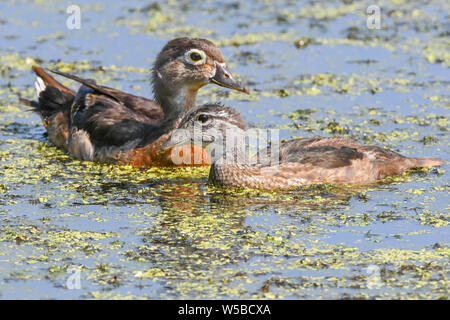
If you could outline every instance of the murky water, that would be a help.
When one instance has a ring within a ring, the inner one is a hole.
[[[253,95],[248,96],[212,87],[202,89],[198,102],[220,101],[239,110],[251,127],[280,128],[282,138],[345,134],[361,142],[385,146],[406,155],[434,157],[449,160],[449,34],[449,1],[376,1],[381,8],[381,30],[368,30],[365,11],[372,1],[276,1],[171,1],[164,3],[141,1],[74,1],[82,8],[81,30],[66,29],[67,1],[3,1],[0,9],[0,298],[297,298],[449,298],[449,185],[448,164],[436,169],[414,171],[370,186],[349,187],[313,186],[287,192],[225,191],[207,186],[208,169],[142,170],[75,161],[49,144],[39,118],[17,102],[17,93],[27,98],[35,98],[31,66],[36,63],[93,78],[105,84],[141,95],[151,96],[148,71],[156,55],[168,39],[185,35],[206,37],[220,45],[231,69],[248,83]]]

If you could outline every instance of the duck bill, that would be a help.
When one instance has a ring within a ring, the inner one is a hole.
[[[158,150],[163,151],[165,151],[173,148],[179,146],[184,145],[192,143],[191,142],[190,136],[183,130],[176,130],[174,134],[171,135],[171,137],[161,144],[158,148]]]
[[[228,70],[218,63],[216,63],[216,71],[215,76],[210,79],[211,82],[220,86],[238,91],[248,94],[250,94],[249,93],[248,89],[244,87],[241,83],[234,79],[231,74]]]

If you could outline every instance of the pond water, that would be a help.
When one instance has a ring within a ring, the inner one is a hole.
[[[311,186],[284,192],[261,192],[249,190],[220,190],[207,185],[208,168],[136,170],[125,166],[103,165],[74,160],[50,144],[38,116],[17,102],[17,95],[35,99],[31,65],[38,64],[70,72],[125,91],[151,97],[149,71],[157,53],[168,40],[180,36],[206,37],[220,46],[231,70],[248,84],[252,92],[249,96],[210,86],[201,90],[197,103],[220,101],[239,110],[251,128],[280,128],[282,138],[345,135],[367,144],[384,146],[409,156],[449,159],[449,65],[449,1],[376,1],[381,9],[381,29],[368,30],[366,10],[372,1],[214,1],[74,1],[81,9],[81,28],[71,30],[66,27],[68,1],[4,0],[0,7],[0,298],[62,299],[165,298],[232,298],[283,299],[406,298],[443,299],[449,296],[450,217],[448,164],[432,169],[415,170],[368,186]]]

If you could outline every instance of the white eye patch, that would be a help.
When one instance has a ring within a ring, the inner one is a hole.
[[[205,63],[206,61],[206,55],[204,51],[197,49],[190,49],[184,54],[184,58],[186,62],[195,65],[200,65]]]

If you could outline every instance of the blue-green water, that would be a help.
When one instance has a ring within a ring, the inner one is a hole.
[[[179,36],[207,37],[220,46],[232,71],[246,82],[253,92],[248,96],[213,87],[202,88],[197,103],[220,101],[239,110],[250,127],[281,129],[281,138],[346,134],[361,142],[385,146],[406,155],[449,159],[449,46],[448,1],[381,1],[381,30],[369,30],[366,25],[368,1],[245,1],[213,1],[126,2],[76,1],[81,8],[81,30],[69,30],[66,25],[68,1],[1,1],[0,11],[0,298],[65,299],[108,298],[270,298],[316,299],[321,298],[448,298],[449,274],[449,187],[448,164],[436,169],[414,171],[372,186],[349,187],[315,186],[276,194],[247,191],[226,192],[207,186],[208,169],[142,170],[75,161],[49,144],[39,118],[17,102],[17,94],[34,99],[32,64],[62,69],[138,95],[151,96],[149,71],[155,57],[166,41]],[[68,268],[79,266],[80,289],[70,289]],[[307,45],[296,46],[302,39]]]

